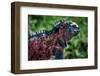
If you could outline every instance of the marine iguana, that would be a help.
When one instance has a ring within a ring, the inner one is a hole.
[[[67,22],[60,20],[60,22],[59,20],[52,29],[48,31],[49,30],[44,30],[41,32],[33,32],[29,34],[28,39],[28,60],[41,60],[56,59],[63,59],[64,57],[64,49],[67,45],[68,41],[74,37],[74,36],[78,35],[79,31],[80,33],[79,26],[74,22]]]

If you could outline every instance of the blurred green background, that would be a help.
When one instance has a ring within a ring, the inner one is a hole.
[[[86,17],[80,17],[66,16],[46,16],[42,15],[44,16],[40,15],[28,15],[28,33],[33,32],[37,32],[41,30],[51,30],[56,23],[56,22],[60,20],[71,21],[75,22],[79,25],[80,31],[80,33],[76,36],[71,39],[67,44],[67,47],[65,47],[64,52],[64,58],[67,59],[82,58],[80,59],[84,58],[88,58],[88,49],[87,51],[88,44],[88,40],[87,42],[88,38],[88,18]]]

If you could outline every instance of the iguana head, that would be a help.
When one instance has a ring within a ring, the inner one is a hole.
[[[70,34],[68,35],[76,36],[80,31],[79,26],[74,22],[65,22],[61,20],[61,21],[58,22],[54,29],[55,29],[55,32],[59,31],[59,29],[64,29],[65,31],[66,32]]]
[[[73,36],[79,35],[78,34],[80,31],[79,26],[74,22],[67,22],[65,26],[67,33],[68,31],[70,35],[71,34]]]

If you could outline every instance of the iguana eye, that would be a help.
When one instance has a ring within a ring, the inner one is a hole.
[[[72,25],[73,28],[79,28],[75,26],[77,25]]]

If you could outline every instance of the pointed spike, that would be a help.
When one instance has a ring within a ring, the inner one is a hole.
[[[44,32],[44,30],[41,31]]]
[[[43,33],[43,30],[41,30],[41,33]]]
[[[33,35],[35,35],[35,32],[33,32]]]
[[[42,32],[40,29],[40,34]]]
[[[32,33],[30,33],[30,36],[32,36]]]

